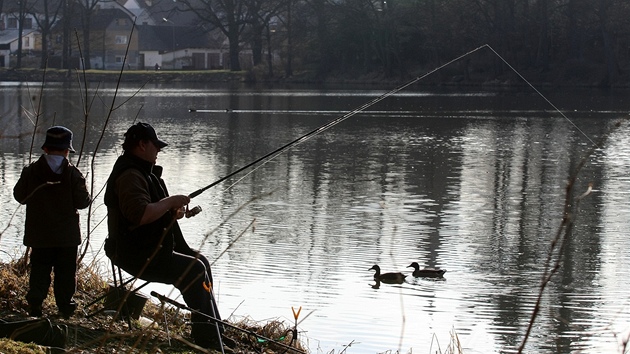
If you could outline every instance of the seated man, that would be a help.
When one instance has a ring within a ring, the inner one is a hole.
[[[192,250],[187,244],[176,220],[184,216],[184,207],[191,201],[187,195],[169,195],[164,182],[161,178],[162,167],[155,165],[158,153],[169,144],[158,138],[152,126],[145,123],[138,123],[127,129],[123,146],[124,153],[117,160],[109,177],[105,194],[105,203],[108,209],[108,225],[109,235],[106,244],[106,253],[113,263],[132,275],[147,281],[171,284],[180,290],[188,307],[200,311],[191,313],[192,328],[191,333],[196,345],[221,351],[223,326],[211,321],[204,314],[220,319],[219,313],[212,294],[212,275],[209,262],[204,256]]]

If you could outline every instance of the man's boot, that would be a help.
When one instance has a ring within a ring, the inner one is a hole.
[[[223,343],[221,335],[218,332],[216,324],[211,322],[191,322],[191,335],[197,345],[204,348],[211,349],[221,352],[229,353],[233,353],[233,349],[229,347],[226,343]]]

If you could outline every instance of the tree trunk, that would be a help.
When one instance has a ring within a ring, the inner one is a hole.
[[[539,21],[540,28],[537,53],[536,61],[536,65],[543,71],[548,71],[549,67],[549,34],[548,27],[549,29],[548,6],[548,0],[540,0],[539,5],[538,17]]]
[[[328,46],[328,31],[325,10],[325,0],[316,0],[312,2],[315,9],[317,28],[317,38],[319,45],[318,55],[319,57],[319,64],[317,70],[317,76],[322,76],[330,70],[330,64]]]
[[[570,0],[567,5],[568,28],[567,30],[569,43],[568,44],[568,58],[571,60],[582,61],[584,58],[582,48],[582,41],[581,37],[582,29],[578,26],[577,15],[577,7],[576,0]]]
[[[69,60],[70,52],[69,48],[70,34],[70,17],[71,9],[67,1],[63,1],[62,18],[62,69],[69,69]]]
[[[91,14],[88,12],[84,13],[83,34],[83,51],[82,55],[83,69],[91,69],[90,58],[90,32]]]
[[[40,68],[44,70],[47,66],[48,58],[49,54],[48,47],[48,42],[47,37],[48,39],[49,35],[48,31],[42,31],[42,51],[41,55]]]
[[[274,74],[273,73],[273,60],[272,45],[272,41],[271,32],[268,23],[266,27],[267,39],[267,54],[268,70],[268,74],[269,78],[272,78]]]
[[[292,0],[288,0],[287,3],[288,4],[287,9],[287,23],[286,27],[287,33],[287,59],[285,69],[285,77],[292,77],[292,49],[293,51],[292,44]]]
[[[240,71],[241,69],[239,58],[239,37],[238,30],[236,25],[230,25],[229,38],[229,47],[230,69],[232,71]]]
[[[19,3],[18,26],[18,44],[17,57],[16,68],[22,68],[22,60],[23,38],[23,29],[26,13],[26,5],[27,7],[26,1],[22,1]]]
[[[262,57],[263,43],[262,34],[265,28],[261,23],[257,21],[256,23],[252,25],[252,37],[251,44],[252,48],[253,64],[254,66],[262,64]]]

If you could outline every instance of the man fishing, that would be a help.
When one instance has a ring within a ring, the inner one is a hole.
[[[106,253],[113,263],[132,275],[147,281],[171,284],[180,290],[187,305],[194,310],[191,314],[191,334],[196,344],[202,347],[226,352],[231,349],[224,345],[223,326],[211,321],[210,317],[221,320],[212,292],[213,279],[209,262],[204,256],[191,249],[186,242],[177,221],[184,216],[186,207],[191,199],[185,195],[169,195],[165,183],[161,177],[162,167],[156,165],[157,155],[168,144],[158,138],[154,128],[146,123],[138,123],[127,129],[122,147],[124,152],[117,160],[109,177],[105,194],[105,203],[108,209],[108,224],[109,234],[106,243]]]

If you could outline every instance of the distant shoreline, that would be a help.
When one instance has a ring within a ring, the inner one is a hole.
[[[117,82],[120,77],[120,82],[161,82],[165,83],[174,82],[236,82],[246,81],[248,73],[243,71],[235,72],[224,70],[202,71],[132,70],[124,71],[121,77],[119,71],[91,70],[82,71],[72,70],[49,69],[45,70],[41,69],[0,69],[0,81],[23,82],[41,82],[45,80],[47,82],[76,82],[86,80],[90,82]]]
[[[385,84],[396,85],[408,83],[418,76],[408,75],[407,77],[389,78],[377,73],[366,74],[359,77],[351,77],[342,75],[332,76],[326,79],[318,79],[308,72],[296,74],[289,78],[284,77],[266,78],[260,72],[252,71],[206,70],[125,70],[121,76],[119,71],[94,69],[83,71],[75,69],[69,70],[63,69],[35,69],[31,68],[15,69],[0,68],[0,82],[52,82],[73,83],[86,81],[91,82],[119,82],[152,83],[169,83],[186,82],[209,83],[276,83],[299,84]],[[513,87],[524,87],[531,83],[536,87],[559,88],[566,87],[604,89],[630,89],[630,83],[622,80],[613,85],[605,85],[599,75],[591,76],[587,79],[579,80],[574,79],[564,80],[557,76],[544,75],[536,71],[523,72],[522,78],[513,74],[500,77],[485,77],[481,75],[464,80],[461,75],[434,77],[418,82],[417,85],[435,86],[458,86],[506,88]],[[523,82],[523,77],[527,78],[529,83]]]

